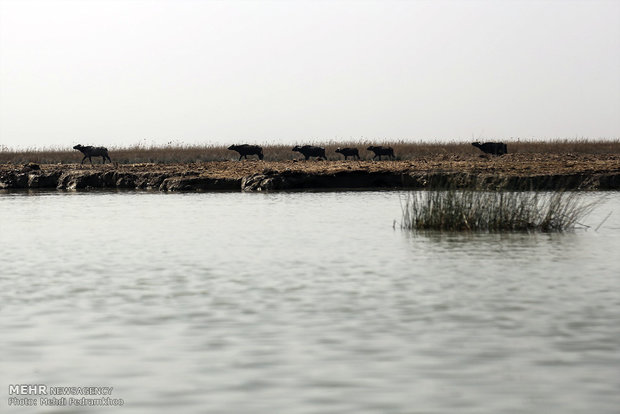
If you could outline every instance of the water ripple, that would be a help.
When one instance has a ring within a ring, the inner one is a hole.
[[[0,278],[0,365],[5,383],[46,383],[50,385],[113,385],[117,397],[127,400],[123,412],[260,412],[313,413],[322,412],[527,413],[614,413],[620,405],[618,367],[620,363],[620,266],[615,258],[620,242],[618,217],[612,216],[600,231],[558,235],[534,234],[437,234],[413,235],[392,229],[391,222],[400,216],[399,193],[167,194],[103,193],[49,193],[39,200],[37,195],[0,195],[0,251],[4,257]],[[603,213],[620,206],[619,196],[609,196]]]

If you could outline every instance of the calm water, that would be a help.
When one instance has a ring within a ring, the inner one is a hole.
[[[596,227],[610,211],[614,212],[597,232],[593,229],[566,234],[414,235],[393,228],[393,219],[400,220],[400,192],[244,194],[76,193],[0,193],[0,412],[96,412],[323,413],[616,413],[620,412],[620,193],[612,193],[584,222]],[[9,384],[44,384],[48,386],[113,386],[112,398],[124,399],[123,408],[7,407]]]

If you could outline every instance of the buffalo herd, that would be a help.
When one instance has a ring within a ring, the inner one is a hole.
[[[102,164],[106,161],[112,162],[109,156],[107,148],[103,147],[84,146],[79,144],[72,147],[76,150],[80,151],[84,156],[81,162],[83,164],[87,157],[92,164],[92,157],[102,157]],[[257,145],[242,144],[240,145],[231,145],[227,149],[239,153],[239,161],[243,158],[247,159],[248,155],[256,155],[260,161],[264,159],[263,148]],[[298,152],[307,160],[311,158],[322,159],[327,160],[325,148],[318,146],[306,145],[300,146],[296,145],[291,151]],[[508,153],[506,144],[499,142],[490,142],[482,143],[473,141],[472,145],[478,148],[486,154],[490,154],[496,156],[500,156]],[[392,159],[396,159],[393,148],[386,146],[371,146],[366,149],[374,154],[372,160],[381,160],[382,156]],[[345,161],[350,157],[359,161],[360,157],[358,149],[349,147],[343,148],[338,147],[335,152],[344,156]]]
[[[292,148],[292,152],[298,152],[304,156],[305,160],[312,158],[327,160],[326,151],[324,147],[308,145],[301,146],[297,145]],[[380,160],[382,155],[391,159],[395,159],[394,151],[392,147],[378,146],[370,146],[366,149],[374,153],[373,160],[378,158]],[[252,154],[259,154],[259,158],[262,159],[262,147],[245,144],[243,145],[232,145],[227,149],[239,152],[241,155],[239,161],[246,152],[249,156],[248,148],[252,148]],[[360,159],[359,150],[356,148],[342,148],[338,147],[335,152],[343,155],[345,160],[351,157],[358,160]]]

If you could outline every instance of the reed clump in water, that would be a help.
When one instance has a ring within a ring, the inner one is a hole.
[[[463,190],[450,189],[444,190],[419,191],[410,194],[403,206],[402,228],[413,230],[462,231],[481,231],[486,232],[509,231],[524,231],[561,232],[575,229],[582,219],[590,213],[597,202],[585,202],[580,193],[563,191],[545,193],[532,191],[520,192],[503,190],[495,191]]]

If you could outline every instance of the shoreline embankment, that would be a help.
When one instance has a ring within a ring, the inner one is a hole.
[[[404,161],[301,161],[295,160],[268,162],[251,160],[166,164],[22,164],[0,164],[0,190],[33,189],[81,190],[96,189],[130,189],[164,191],[276,191],[299,190],[466,188],[524,190],[620,190],[620,154],[509,154],[500,157],[474,156],[437,156]]]

